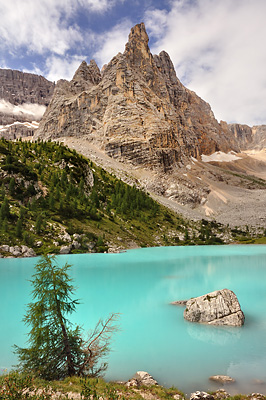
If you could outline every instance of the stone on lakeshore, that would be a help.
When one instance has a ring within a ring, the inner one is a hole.
[[[265,400],[265,395],[264,395],[260,393],[253,393],[251,394],[247,397],[251,400]]]
[[[65,233],[61,235],[59,235],[60,239],[61,239],[66,242],[71,242],[71,240],[72,240],[70,235],[66,232],[67,233]]]
[[[230,394],[225,391],[226,390],[219,388],[221,389],[219,389],[213,393],[213,395],[215,399],[216,400],[223,400],[228,398],[229,396],[230,398]]]
[[[21,249],[22,254],[28,251],[29,249],[29,247],[25,245],[23,245],[22,244]]]
[[[21,248],[18,246],[10,246],[9,248],[9,252],[10,252],[12,256],[17,257],[21,255]]]
[[[126,386],[129,387],[149,386],[158,385],[158,383],[148,372],[142,371],[137,371],[133,378],[126,383]]]
[[[81,246],[81,244],[76,240],[75,239],[72,243],[72,245],[75,249],[79,249]]]
[[[196,393],[191,393],[190,400],[214,400],[214,397],[208,393],[207,392],[199,391],[194,392]]]
[[[22,257],[36,257],[36,253],[35,252],[32,248],[28,248],[24,253],[23,251]],[[26,245],[25,247],[27,247]]]
[[[175,394],[171,397],[175,400],[184,400],[184,397],[182,395],[178,394]]]
[[[63,246],[60,248],[60,252],[58,253],[63,254],[69,254],[72,248],[71,244],[70,246]]]
[[[27,247],[29,246],[23,245],[22,244],[21,249],[22,257],[35,257],[36,255],[35,251],[31,248]]]
[[[227,289],[222,289],[188,300],[186,306],[184,313],[184,318],[189,321],[194,322],[205,323],[214,325],[243,326],[245,318],[235,293]]]
[[[134,378],[131,379],[127,382],[126,382],[125,386],[128,387],[138,387],[139,385],[138,381]]]
[[[4,252],[9,252],[9,247],[10,249],[9,245],[1,245],[0,249]]]
[[[210,376],[209,379],[210,380],[220,383],[225,384],[230,383],[234,383],[235,381],[236,380],[232,378],[232,377],[224,375],[213,375],[215,376]]]

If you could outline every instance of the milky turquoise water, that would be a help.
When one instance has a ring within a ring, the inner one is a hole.
[[[170,386],[174,385],[188,394],[196,389],[205,390],[218,388],[207,379],[213,374],[225,374],[234,377],[238,383],[228,388],[229,393],[239,392],[246,393],[258,391],[266,394],[266,385],[262,383],[254,384],[255,380],[266,381],[266,246],[198,246],[196,247],[169,247],[138,249],[119,254],[103,254],[69,255],[58,257],[58,261],[63,264],[67,262],[73,265],[72,274],[77,287],[76,297],[82,300],[72,321],[83,325],[85,331],[95,325],[99,318],[104,318],[113,312],[121,312],[120,323],[121,330],[115,336],[109,358],[109,367],[105,376],[106,380],[127,380],[138,370],[149,371],[162,385]],[[30,285],[28,281],[32,275],[36,258],[30,259],[0,259],[0,369],[8,369],[17,362],[12,350],[13,343],[24,347],[26,340],[26,328],[21,321],[25,312],[25,306],[30,300]],[[190,323],[183,319],[183,307],[168,305],[173,301],[197,296],[215,290],[225,288],[231,289],[236,293],[246,317],[245,327],[236,328],[215,327]]]

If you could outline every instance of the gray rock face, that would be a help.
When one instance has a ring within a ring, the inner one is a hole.
[[[0,98],[5,100],[12,104],[16,105],[26,103],[38,104],[47,106],[49,103],[52,96],[55,85],[54,83],[49,81],[42,76],[34,74],[28,73],[24,73],[20,71],[8,69],[0,69]]]
[[[231,290],[225,289],[209,293],[205,295],[188,300],[186,304],[186,308],[184,312],[184,318],[189,321],[194,322],[205,323],[213,325],[218,325],[241,326],[244,324],[244,314],[241,309],[237,297]]]
[[[228,126],[240,146],[241,150],[252,149],[260,150],[266,147],[266,125],[253,126],[252,128],[246,125],[238,124],[229,124]]]

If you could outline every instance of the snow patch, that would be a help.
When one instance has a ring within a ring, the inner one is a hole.
[[[225,152],[218,151],[208,156],[202,154],[201,157],[202,161],[205,162],[215,162],[213,161],[220,162],[230,162],[235,161],[241,159],[241,157],[236,156],[234,152],[232,151],[228,153],[223,153]]]
[[[3,132],[7,130],[11,127],[17,125],[22,125],[30,129],[37,129],[39,127],[39,123],[35,121],[29,122],[19,122],[17,121],[13,123],[8,125],[0,125],[0,132]]]

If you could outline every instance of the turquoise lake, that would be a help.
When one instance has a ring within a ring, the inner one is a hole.
[[[159,383],[168,387],[175,386],[189,395],[194,390],[212,390],[220,387],[208,380],[211,375],[220,374],[229,375],[236,379],[236,383],[225,388],[232,394],[239,392],[246,393],[257,392],[266,393],[266,334],[266,246],[233,246],[162,247],[131,250],[120,254],[90,254],[58,256],[58,264],[69,263],[73,265],[71,272],[77,289],[75,297],[81,300],[76,313],[71,318],[72,322],[82,324],[85,330],[92,328],[100,318],[105,318],[112,312],[120,312],[120,331],[115,335],[109,359],[109,366],[105,376],[105,380],[129,380],[137,370],[148,371]],[[27,330],[22,321],[26,306],[30,299],[30,284],[28,280],[32,277],[37,258],[29,259],[0,259],[0,370],[9,369],[17,362],[12,350],[13,344],[24,346],[27,338],[26,334]],[[169,305],[171,301],[187,299],[223,288],[231,289],[236,293],[246,318],[244,326],[240,328],[207,326],[186,322],[183,317],[184,307]]]

